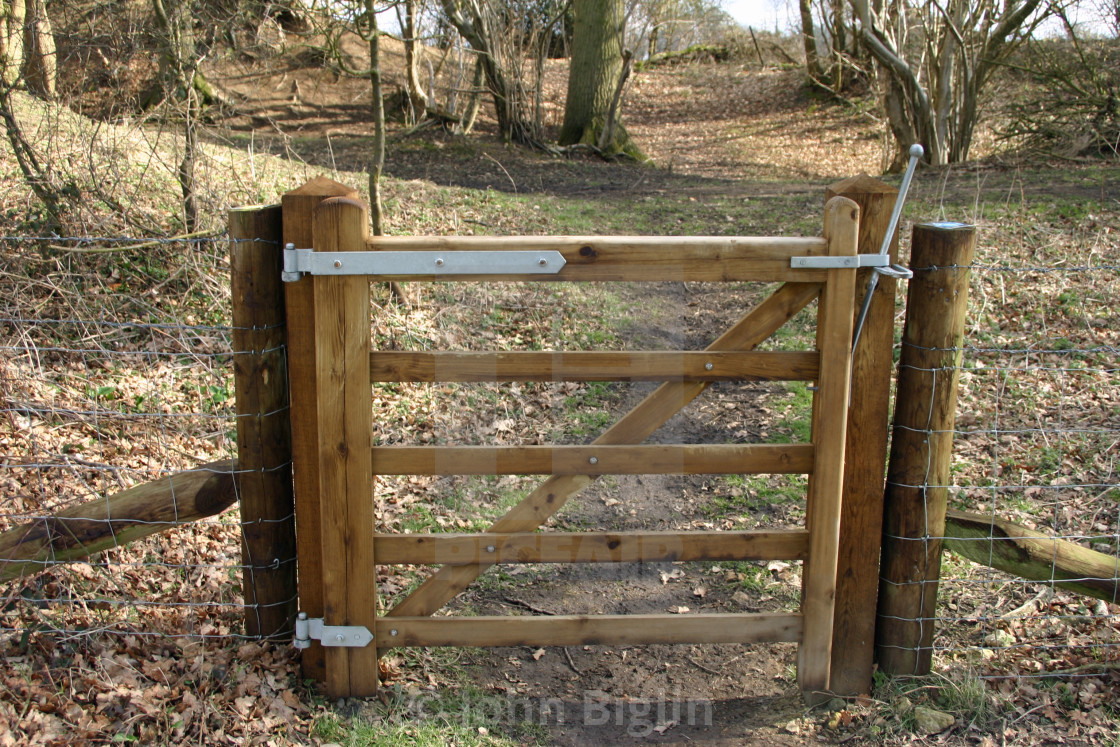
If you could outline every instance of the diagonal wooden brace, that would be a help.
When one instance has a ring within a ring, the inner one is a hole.
[[[709,346],[706,351],[747,351],[760,344],[819,295],[822,286],[817,283],[786,283]],[[594,441],[594,445],[616,445],[641,443],[703,392],[711,382],[667,382],[659,387]],[[534,531],[561,508],[572,497],[594,481],[595,477],[584,475],[551,476],[486,531],[498,533]],[[428,616],[440,609],[489,568],[491,563],[460,566],[442,566],[386,616]]]

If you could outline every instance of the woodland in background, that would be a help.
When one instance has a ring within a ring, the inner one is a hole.
[[[182,130],[182,145],[175,169],[182,194],[181,225],[187,234],[199,228],[195,174],[200,124],[216,125],[238,110],[236,97],[209,82],[205,68],[224,55],[259,61],[297,47],[302,58],[318,60],[324,75],[369,79],[372,134],[368,163],[375,227],[380,224],[379,178],[384,160],[387,118],[399,134],[434,125],[470,135],[485,103],[501,139],[562,155],[584,152],[607,158],[646,159],[624,126],[627,85],[633,72],[647,66],[734,59],[745,64],[797,66],[818,95],[850,102],[884,123],[894,143],[889,169],[900,169],[910,143],[922,143],[929,164],[944,165],[968,160],[977,126],[984,118],[1010,146],[1062,157],[1115,156],[1120,138],[1120,4],[1113,0],[967,0],[937,1],[797,0],[800,37],[741,28],[712,0],[411,0],[387,4],[370,0],[261,2],[257,0],[4,0],[0,22],[0,117],[24,178],[55,225],[84,190],[52,171],[51,157],[28,144],[10,95],[20,89],[109,123],[126,119],[170,124]],[[547,121],[543,85],[546,63],[560,57],[571,60],[562,126]],[[383,78],[379,45],[385,38],[403,46],[406,64],[400,80]]]

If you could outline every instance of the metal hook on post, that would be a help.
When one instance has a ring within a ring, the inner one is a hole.
[[[899,191],[879,254],[888,255],[889,251],[911,183],[918,162],[924,154],[924,148],[919,144],[913,144],[909,150],[910,159],[900,185]],[[885,275],[898,279],[910,279],[914,274],[908,269],[896,264],[891,266],[875,267],[869,281],[856,322],[852,348],[854,354],[868,312],[873,293],[877,287],[880,275]]]

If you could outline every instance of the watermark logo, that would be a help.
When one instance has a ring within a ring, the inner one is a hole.
[[[534,698],[512,695],[424,693],[412,696],[406,709],[409,719],[460,723],[466,726],[479,726],[489,724],[531,724],[543,726],[580,724],[585,727],[597,727],[618,729],[633,737],[644,737],[679,726],[709,728],[713,722],[713,702],[705,699],[682,698],[679,693],[648,698],[619,698],[598,690],[587,690],[578,698],[565,699],[553,697]]]

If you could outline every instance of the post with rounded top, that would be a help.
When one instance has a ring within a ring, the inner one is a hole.
[[[931,670],[937,591],[946,513],[960,362],[975,236],[975,227],[957,223],[939,223],[914,226],[910,266],[915,274],[909,285],[907,311],[900,356],[894,426],[885,497],[876,650],[880,669],[890,674],[923,675]]]

